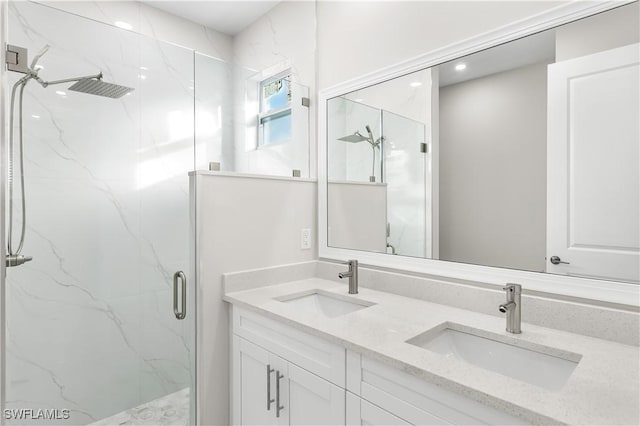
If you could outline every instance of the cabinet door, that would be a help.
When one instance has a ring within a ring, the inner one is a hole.
[[[345,425],[345,390],[336,386],[329,382],[294,365],[289,362],[286,377],[287,386],[285,390],[288,394],[288,406],[284,408],[288,413],[288,425]]]
[[[233,368],[234,382],[233,399],[234,423],[242,425],[276,425],[275,408],[275,384],[277,367],[273,365],[274,356],[267,351],[243,339],[234,336],[234,364]]]

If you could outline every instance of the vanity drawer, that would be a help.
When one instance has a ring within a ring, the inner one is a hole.
[[[345,352],[344,348],[298,330],[294,328],[250,311],[233,307],[232,312],[233,333],[250,341],[302,368],[321,377],[338,386],[345,388]]]
[[[460,424],[522,425],[527,423],[521,419],[504,413],[470,399],[440,388],[435,385],[394,368],[351,352],[347,356],[347,389],[398,417],[414,425]]]

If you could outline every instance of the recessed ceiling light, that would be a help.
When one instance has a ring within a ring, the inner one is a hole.
[[[141,65],[140,70],[148,70],[148,68],[144,66],[142,66]]]
[[[461,71],[467,68],[466,64],[462,63],[459,64],[455,66],[455,70],[460,71]]]
[[[409,84],[411,85],[409,86],[414,87],[420,87],[422,84],[422,82],[416,81]]]
[[[37,120],[38,119],[40,119],[40,116],[39,115],[35,115],[35,114],[31,116],[33,118]]]
[[[141,80],[145,80],[147,78],[146,75],[141,74],[138,76]]]
[[[62,91],[56,91],[55,93],[61,96],[66,96],[66,92]]]
[[[118,21],[114,22],[114,25],[120,28],[127,30],[131,30],[133,27],[132,25],[126,22],[122,21]]]

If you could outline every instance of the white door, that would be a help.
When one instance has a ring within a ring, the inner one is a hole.
[[[244,425],[273,425],[277,424],[275,413],[275,394],[276,366],[272,364],[274,356],[267,351],[241,338],[234,336],[235,351],[234,356],[234,402],[234,423]]]
[[[286,378],[288,397],[289,401],[288,412],[288,425],[345,425],[345,390],[309,372],[289,363]]]
[[[547,272],[562,274],[637,282],[640,274],[640,195],[639,156],[640,122],[639,94],[640,88],[639,45],[635,44],[549,65],[548,75],[548,105],[547,238]]]

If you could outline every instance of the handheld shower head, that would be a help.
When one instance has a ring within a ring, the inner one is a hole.
[[[365,127],[367,132],[369,136],[369,140],[372,145],[374,142],[373,134],[369,125],[366,125]]]

